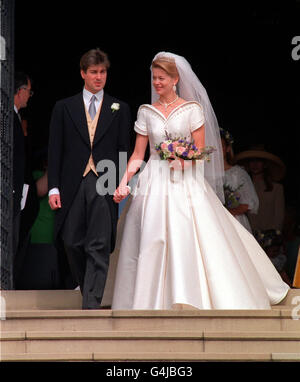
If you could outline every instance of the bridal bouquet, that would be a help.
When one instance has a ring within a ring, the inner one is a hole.
[[[228,184],[225,184],[224,187],[225,207],[228,208],[235,208],[239,206],[240,205],[240,201],[239,203],[241,197],[240,193],[238,191],[243,185],[244,184],[239,185],[236,189],[231,188]]]
[[[194,141],[189,141],[184,138],[173,138],[166,133],[166,140],[160,143],[155,145],[155,148],[159,155],[162,160],[166,160],[168,159],[173,160],[177,158],[181,158],[184,160],[200,160],[200,159],[208,161],[210,160],[209,155],[215,150],[212,146],[207,146],[200,150],[194,145]]]

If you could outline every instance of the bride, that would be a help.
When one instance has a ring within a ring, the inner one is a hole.
[[[119,186],[113,196],[117,204],[129,194],[130,188],[127,184],[141,167],[148,142],[150,146],[150,157],[139,177],[126,218],[119,257],[112,305],[112,309],[174,309],[181,307],[204,309],[270,309],[270,305],[279,303],[287,294],[289,287],[284,283],[269,259],[254,238],[223,206],[223,192],[224,170],[218,123],[205,90],[185,58],[171,53],[161,52],[154,57],[151,67],[152,75],[152,103],[140,106],[134,128],[137,134],[135,148]],[[210,145],[215,148],[209,161],[161,160],[155,147],[166,139],[166,137],[181,137],[191,141],[200,149]]]

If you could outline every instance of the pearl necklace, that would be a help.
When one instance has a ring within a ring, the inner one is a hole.
[[[178,100],[178,95],[176,95],[175,99],[169,103],[164,103],[159,100],[158,101],[161,105],[165,107],[165,110],[167,110],[168,106],[169,106]]]

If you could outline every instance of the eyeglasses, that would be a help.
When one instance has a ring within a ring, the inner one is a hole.
[[[23,86],[19,88],[22,89],[23,89],[28,91],[31,97],[32,95],[33,97],[34,92],[30,89],[26,88],[28,87]]]

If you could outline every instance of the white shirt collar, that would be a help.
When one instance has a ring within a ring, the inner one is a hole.
[[[18,115],[18,110],[15,104],[14,106],[14,110]]]
[[[95,101],[100,103],[102,101],[104,93],[104,91],[103,89],[98,92],[94,94],[89,91],[85,88],[83,90],[83,98],[86,105],[89,105],[91,97],[94,95],[95,95],[97,99],[97,100]]]

